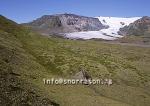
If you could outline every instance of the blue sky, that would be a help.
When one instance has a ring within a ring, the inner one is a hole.
[[[42,16],[43,15],[53,14],[66,13],[71,13],[88,16],[111,16],[124,17],[143,16],[150,16],[150,0],[1,0],[0,3],[0,14],[5,16],[19,23],[32,21],[32,20]]]

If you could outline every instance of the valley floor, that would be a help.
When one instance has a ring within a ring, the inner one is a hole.
[[[149,106],[150,102],[150,54],[150,48],[148,47],[126,45],[118,44],[106,43],[99,41],[94,41],[90,40],[84,41],[74,40],[70,40],[58,38],[51,38],[45,37],[31,32],[26,31],[15,36],[12,34],[2,31],[0,33],[0,56],[1,88],[0,104],[4,105],[4,104],[16,106],[16,105],[25,106],[23,105],[34,106],[46,106],[50,105],[57,106],[119,106]],[[113,81],[113,85],[109,86],[89,85],[45,85],[43,82],[43,78],[70,78],[78,72],[81,70],[79,69],[84,69],[89,73],[92,78],[111,78]]]
[[[125,46],[131,46],[135,47],[133,46],[140,47],[148,47],[149,49],[150,45],[141,44],[129,43],[125,43],[115,42],[111,41],[113,42],[110,41],[108,42],[104,42],[102,43],[112,44]]]

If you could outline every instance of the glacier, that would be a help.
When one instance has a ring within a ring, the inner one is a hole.
[[[102,29],[98,31],[89,31],[79,32],[67,33],[66,32],[65,37],[73,39],[92,39],[94,38],[108,40],[114,40],[122,37],[124,37],[118,34],[119,29],[130,24],[131,23],[132,23],[137,20],[141,18],[142,17],[132,17],[128,18],[116,17],[105,17],[99,16],[101,17],[96,17],[94,18],[98,18],[100,22],[104,25],[109,26],[107,29]]]

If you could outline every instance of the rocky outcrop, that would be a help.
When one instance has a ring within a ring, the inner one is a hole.
[[[84,70],[82,70],[80,71],[73,76],[73,78],[81,81],[80,84],[84,84],[87,85],[91,83],[87,80],[91,80],[92,78],[88,72]]]
[[[23,24],[26,25],[31,26],[33,30],[35,30],[41,33],[47,33],[45,34],[54,33],[63,33],[72,32],[89,31],[97,31],[101,29],[108,27],[104,25],[96,18],[82,16],[71,14],[59,14],[57,15],[45,15],[40,18],[37,19],[29,23]]]
[[[92,79],[92,78],[88,73],[87,71],[82,70],[80,71],[73,76],[73,78],[77,79],[81,79],[85,80]]]

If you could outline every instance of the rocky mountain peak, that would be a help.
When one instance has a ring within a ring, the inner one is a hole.
[[[81,16],[80,15],[70,14],[65,13],[65,14],[48,15],[45,15],[40,18],[37,19],[29,23],[25,24],[26,25],[31,26],[33,29],[42,33],[48,33],[46,34],[55,33],[65,33],[72,32],[89,31],[97,31],[101,29],[106,28],[106,26],[101,23],[97,18]]]

